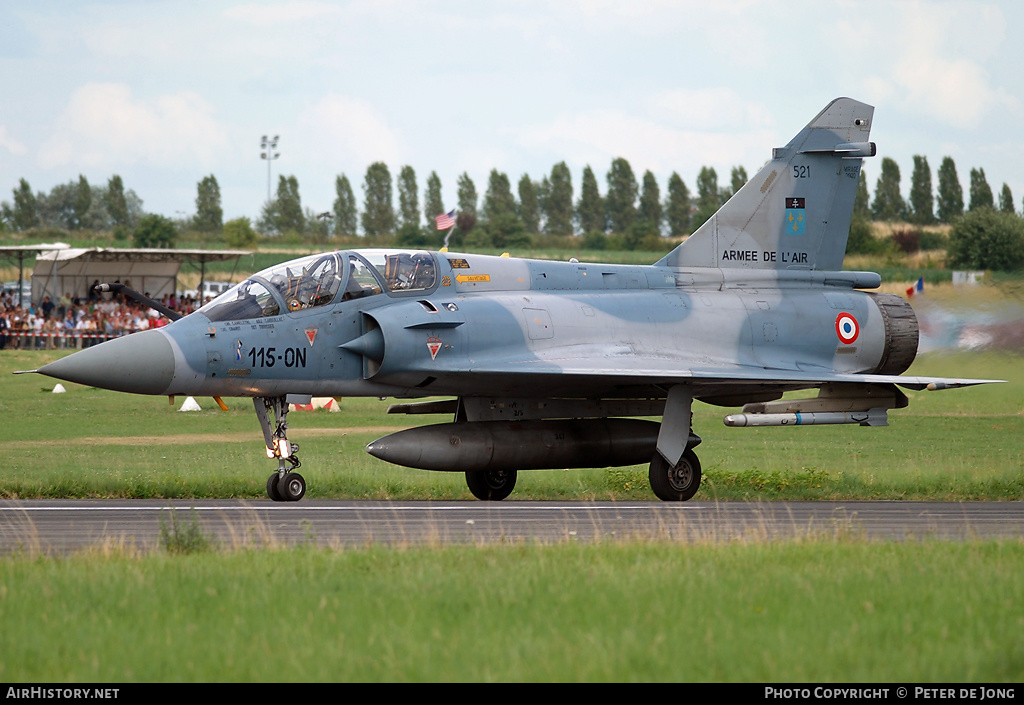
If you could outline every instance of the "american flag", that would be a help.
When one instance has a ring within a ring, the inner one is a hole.
[[[437,226],[437,230],[441,231],[449,229],[455,226],[455,209],[446,214],[439,214],[435,219]]]

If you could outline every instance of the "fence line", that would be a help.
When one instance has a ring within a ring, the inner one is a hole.
[[[6,349],[80,349],[93,346],[108,340],[130,334],[137,331],[116,331],[112,333],[92,333],[72,331],[60,332],[43,332],[8,330],[0,334],[0,340],[6,337]]]

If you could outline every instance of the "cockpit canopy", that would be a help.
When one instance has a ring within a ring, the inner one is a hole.
[[[256,274],[217,297],[199,310],[212,321],[224,321],[276,316],[386,292],[390,294],[431,289],[436,283],[436,263],[432,254],[424,251],[361,250],[347,252],[343,251],[314,255],[271,267]]]

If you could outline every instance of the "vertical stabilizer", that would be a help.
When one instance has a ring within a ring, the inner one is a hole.
[[[875,156],[875,144],[868,141],[874,107],[848,98],[837,98],[818,114],[786,147],[773,150],[772,159],[686,241],[663,258],[658,264],[673,267],[715,267],[722,268],[839,270],[842,266],[863,157]]]

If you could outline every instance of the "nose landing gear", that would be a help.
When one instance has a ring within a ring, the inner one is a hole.
[[[277,397],[254,397],[254,407],[264,435],[268,459],[278,458],[279,469],[268,478],[266,489],[268,497],[275,501],[299,501],[306,493],[306,483],[303,477],[295,471],[302,465],[297,457],[298,445],[287,440],[287,416],[289,408],[286,396]]]

